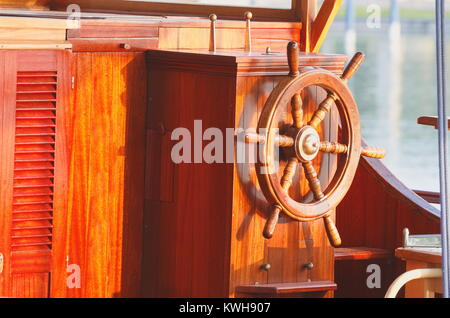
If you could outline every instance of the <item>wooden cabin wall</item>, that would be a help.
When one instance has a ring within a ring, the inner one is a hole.
[[[204,20],[190,19],[182,20],[172,19],[163,20],[151,16],[148,20],[139,22],[117,22],[96,20],[92,21],[82,20],[80,29],[68,31],[68,38],[74,47],[74,51],[142,51],[150,49],[209,49],[209,33],[210,23]],[[252,41],[253,49],[263,53],[268,46],[274,51],[284,52],[289,41],[294,40],[300,42],[301,23],[279,22],[253,22],[252,27]],[[217,21],[217,49],[243,49],[245,40],[245,21]]]
[[[409,228],[411,234],[432,234],[440,232],[439,222],[439,211],[415,194],[402,183],[380,162],[375,159],[361,158],[355,178],[349,192],[337,209],[337,225],[340,231],[344,247],[369,247],[385,249],[394,254],[395,249],[402,246],[402,234],[405,227]],[[336,297],[383,297],[387,289],[394,279],[404,271],[404,263],[394,257],[383,260],[373,260],[366,262],[354,261],[336,262],[336,280],[339,284]],[[383,283],[381,289],[369,290],[366,285],[366,279],[369,274],[366,271],[368,264],[380,264]]]

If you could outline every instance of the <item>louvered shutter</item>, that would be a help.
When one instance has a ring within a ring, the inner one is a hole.
[[[65,212],[67,173],[67,153],[65,115],[69,85],[69,59],[70,53],[62,51],[24,51],[0,51],[0,72],[4,72],[0,79],[0,114],[3,120],[0,130],[0,143],[1,157],[0,180],[2,184],[0,191],[0,251],[5,257],[4,271],[0,276],[0,296],[25,297],[49,297],[55,270],[58,274],[58,281],[60,285],[65,272],[64,251]]]

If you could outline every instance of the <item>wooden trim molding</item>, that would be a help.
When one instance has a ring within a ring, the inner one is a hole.
[[[383,163],[378,160],[369,158],[362,158],[360,164],[365,166],[368,171],[383,184],[389,193],[401,200],[406,201],[413,206],[414,206],[415,212],[434,221],[439,222],[440,216],[440,211],[426,201],[412,190],[405,185],[389,170],[387,168]]]
[[[76,29],[80,27],[80,24],[78,20],[61,19],[45,18],[20,17],[0,16],[0,28],[5,28],[12,29],[10,28],[33,29],[60,29],[58,30]]]
[[[68,42],[64,41],[57,42],[53,41],[0,41],[0,50],[30,50],[28,49],[37,50],[63,50],[72,48],[72,44]]]
[[[219,19],[244,19],[244,14],[247,10],[252,12],[255,20],[272,21],[287,21],[298,22],[300,18],[297,10],[303,0],[292,0],[292,4],[291,9],[277,9],[246,7],[222,6],[191,4],[180,4],[157,2],[125,1],[123,0],[78,0],[76,3],[80,6],[82,11],[118,12],[123,13],[148,15],[203,16],[207,17],[209,14],[214,13],[218,15]],[[69,5],[73,3],[73,0],[54,0],[49,3],[50,9],[64,10]]]
[[[75,20],[61,19],[24,17],[0,16],[0,49],[69,49],[72,47],[70,43],[66,42],[67,34],[67,30],[76,29],[80,27],[80,22]]]

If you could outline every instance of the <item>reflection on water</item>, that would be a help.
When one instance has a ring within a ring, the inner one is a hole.
[[[362,130],[364,139],[369,145],[384,147],[387,151],[387,156],[383,161],[392,172],[410,188],[433,191],[439,191],[438,162],[438,147],[437,132],[433,127],[417,125],[417,117],[425,115],[436,115],[436,86],[435,43],[433,30],[421,33],[413,32],[403,32],[399,39],[390,41],[388,27],[376,31],[358,32],[357,37],[356,50],[366,53],[366,60],[359,71],[351,81],[350,86],[360,109]],[[345,33],[338,28],[331,31],[323,47],[321,52],[332,53],[345,53]],[[450,45],[446,51],[450,52]]]

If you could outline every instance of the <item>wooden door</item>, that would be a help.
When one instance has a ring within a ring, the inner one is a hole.
[[[71,97],[69,115],[71,119],[67,135],[70,140],[67,223],[64,241],[66,245],[63,252],[64,259],[69,267],[69,273],[59,273],[53,286],[53,297],[138,297],[140,292],[141,246],[142,242],[142,222],[144,201],[145,133],[145,117],[147,104],[145,54],[132,52],[126,53],[112,53],[84,52],[73,54],[72,66],[74,81]],[[71,284],[64,284],[65,279],[70,279]]]
[[[70,53],[65,51],[39,51],[24,50],[20,51],[0,51],[0,234],[0,252],[3,257],[3,267],[0,276],[0,295],[11,297],[50,297],[50,281],[53,270],[65,271],[64,261],[59,255],[60,229],[64,221],[67,165],[66,157],[67,149],[65,129],[65,112],[67,93],[70,84],[69,65]]]

